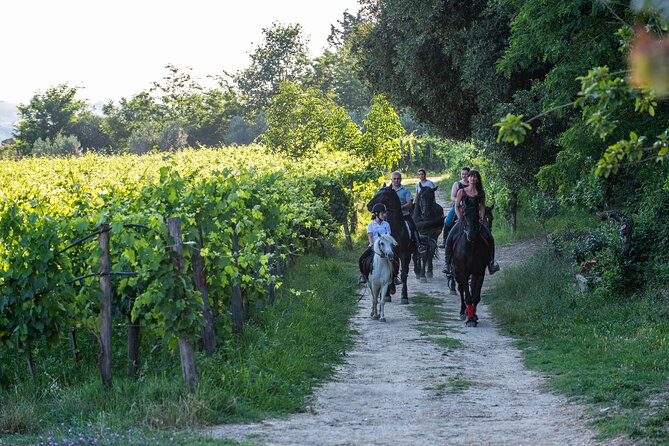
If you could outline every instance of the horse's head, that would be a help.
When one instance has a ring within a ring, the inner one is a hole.
[[[434,208],[435,202],[436,204],[435,192],[438,187],[432,188],[428,186],[422,187],[424,186],[419,185],[419,191],[416,209],[418,214],[414,214],[414,217],[423,220],[427,220],[433,216]]]
[[[486,206],[485,208],[485,212],[484,216],[483,223],[490,231],[492,231],[493,219],[493,214],[492,212],[494,208],[494,204],[491,206]]]
[[[367,208],[370,213],[373,207],[376,203],[383,203],[386,207],[390,213],[397,210],[401,208],[400,200],[396,192],[392,188],[392,186],[386,186],[384,185],[372,198],[367,204]]]
[[[479,214],[477,209],[473,207],[466,207],[462,215],[462,230],[465,235],[468,242],[471,242],[475,240],[479,233],[481,224],[479,218]]]
[[[394,256],[393,247],[397,245],[397,241],[389,234],[384,234],[378,238],[374,244],[374,252],[382,257],[392,260]]]

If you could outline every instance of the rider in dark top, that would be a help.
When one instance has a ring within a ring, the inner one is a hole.
[[[468,186],[468,177],[471,170],[469,167],[462,167],[460,174],[461,180],[454,182],[451,191],[452,206],[448,214],[444,219],[444,223],[442,233],[442,241],[441,248],[445,248],[447,235],[454,224],[455,220],[455,203],[458,191]]]
[[[452,274],[451,260],[453,240],[454,236],[458,233],[463,209],[478,209],[480,219],[482,222],[485,211],[485,194],[480,174],[476,169],[469,172],[469,185],[465,188],[460,189],[457,193],[456,201],[454,205],[458,217],[458,221],[449,232],[445,245],[445,267],[443,272],[447,274]],[[486,226],[482,224],[480,230],[489,242],[489,246],[490,262],[488,266],[489,273],[492,274],[500,270],[499,266],[495,261],[495,246],[494,239],[491,232]]]

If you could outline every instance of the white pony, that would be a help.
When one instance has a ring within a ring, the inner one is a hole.
[[[373,252],[372,269],[368,278],[368,286],[372,295],[372,307],[371,318],[385,322],[384,310],[385,300],[388,288],[392,280],[393,257],[394,259],[393,247],[397,245],[397,241],[388,233],[379,237],[375,242],[373,246]],[[380,312],[377,311],[377,304],[380,296],[381,300],[380,305]]]

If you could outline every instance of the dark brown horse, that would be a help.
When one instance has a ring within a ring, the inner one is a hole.
[[[421,243],[426,247],[424,254],[420,255],[416,252],[413,257],[416,276],[420,281],[424,282],[433,276],[433,261],[437,247],[437,240],[442,230],[444,214],[443,207],[437,203],[435,193],[438,187],[433,188],[420,186],[420,191],[414,204],[413,215],[413,219],[415,223],[421,239]]]
[[[490,261],[489,246],[490,241],[484,238],[480,230],[479,214],[477,208],[465,208],[460,225],[460,231],[454,238],[452,260],[454,277],[461,297],[461,308],[460,315],[461,319],[466,319],[466,326],[476,326],[478,319],[476,312],[476,307],[480,301],[481,291],[487,267]]]
[[[386,219],[391,227],[391,234],[398,244],[395,248],[395,256],[400,260],[400,277],[402,284],[401,304],[408,304],[407,280],[411,255],[415,250],[415,245],[411,240],[407,225],[403,219],[400,200],[397,194],[391,186],[383,186],[367,204],[367,208],[370,212],[375,203],[383,203],[387,209]]]

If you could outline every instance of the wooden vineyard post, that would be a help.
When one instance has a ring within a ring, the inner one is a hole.
[[[265,251],[270,254],[269,269],[269,273],[273,276],[277,274],[277,261],[278,260],[274,259],[275,245],[271,244],[272,245],[267,246]],[[276,286],[273,282],[267,285],[267,298],[269,305],[274,304],[275,300],[275,294]]]
[[[203,305],[203,315],[205,319],[205,325],[202,330],[203,343],[206,357],[210,357],[215,353],[216,345],[213,317],[206,282],[206,274],[204,258],[201,256],[200,251],[203,246],[203,237],[201,229],[196,243],[196,249],[193,255],[193,262],[194,276],[196,288],[201,294]]]
[[[72,350],[73,357],[76,363],[79,363],[80,359],[80,353],[78,349],[77,342],[77,329],[75,328],[71,328],[70,331],[71,350]]]
[[[240,335],[243,331],[243,301],[240,283],[238,278],[233,281],[232,288],[231,307],[233,326],[233,332]],[[236,224],[232,222],[232,241],[233,263],[238,270],[239,262],[238,263],[239,256],[239,248],[237,236]]]
[[[128,346],[127,351],[128,355],[128,370],[130,377],[137,378],[139,374],[140,362],[141,361],[140,354],[141,337],[140,335],[141,331],[140,322],[139,320],[133,322],[130,314],[127,318],[128,322],[128,327],[127,342]]]
[[[181,335],[178,340],[182,371],[182,375],[184,382],[190,391],[194,391],[198,383],[198,374],[196,365],[194,349],[192,343],[185,337]],[[183,258],[183,245],[180,218],[175,217],[166,219],[166,224],[173,241],[171,249],[177,256],[177,268],[181,274],[185,274],[185,270]],[[181,297],[185,299],[186,295]]]
[[[99,245],[102,252],[99,262],[100,274],[100,286],[102,293],[102,299],[100,305],[101,331],[99,340],[101,347],[101,352],[99,360],[99,365],[101,377],[104,386],[109,387],[112,381],[112,325],[111,302],[112,287],[111,284],[111,264],[109,247],[110,233],[110,226],[107,224],[102,224],[99,230]]]

